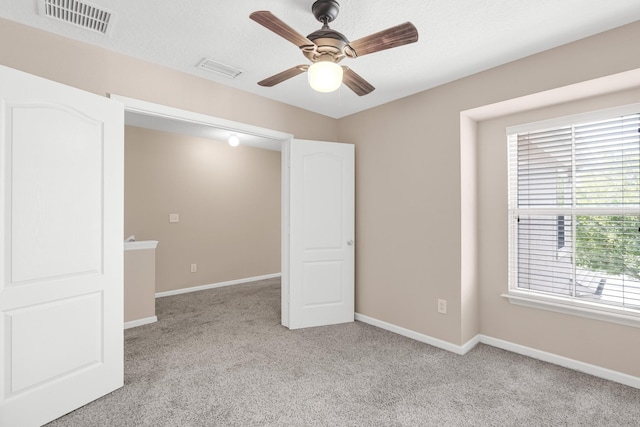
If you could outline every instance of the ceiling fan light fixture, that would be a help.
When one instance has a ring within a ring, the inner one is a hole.
[[[338,89],[342,83],[343,74],[343,70],[341,66],[333,62],[327,61],[320,61],[322,62],[317,62],[311,65],[308,70],[308,80],[311,87],[316,91],[324,93],[332,92]]]

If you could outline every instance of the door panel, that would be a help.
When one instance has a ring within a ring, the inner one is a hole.
[[[354,145],[312,141],[292,140],[287,147],[290,163],[289,239],[288,246],[290,251],[289,266],[290,270],[288,287],[289,295],[289,328],[298,328],[350,322],[354,319]]]
[[[302,193],[304,208],[302,220],[304,224],[304,240],[305,250],[316,250],[339,249],[343,244],[343,200],[345,196],[343,187],[345,163],[345,159],[339,156],[323,153],[304,156],[301,174],[304,180]]]
[[[11,285],[26,281],[47,280],[63,275],[100,274],[102,270],[102,219],[101,215],[103,142],[101,137],[102,123],[62,106],[32,103],[23,105],[5,105],[12,118],[11,125],[15,143],[11,147],[11,259]],[[64,241],[68,242],[66,250],[60,252],[60,244]],[[42,125],[49,122],[55,123],[55,127]],[[58,156],[62,152],[66,153],[64,157]],[[70,136],[67,129],[73,130]]]
[[[8,68],[0,67],[0,233],[4,240],[0,250],[0,374],[3,386],[0,390],[0,425],[21,426],[41,425],[123,386],[123,106],[117,102]]]
[[[344,261],[339,260],[334,261],[312,262],[307,261],[303,263],[302,285],[303,307],[306,308],[328,304],[340,304],[343,300],[342,284],[343,280],[343,267]]]
[[[52,379],[72,375],[77,371],[102,362],[103,340],[94,338],[101,337],[101,311],[102,299],[99,292],[85,296],[76,297],[7,312],[7,320],[9,324],[11,348],[11,389],[10,397],[36,385],[43,384]]]

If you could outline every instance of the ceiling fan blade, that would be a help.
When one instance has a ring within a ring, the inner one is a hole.
[[[359,96],[367,95],[376,89],[373,86],[352,70],[349,67],[343,66],[343,82],[345,85]]]
[[[344,49],[345,55],[354,58],[376,52],[416,42],[418,39],[418,32],[414,25],[407,21],[406,23],[378,32],[349,43]]]
[[[309,66],[307,65],[299,65],[274,75],[263,80],[259,82],[258,81],[258,85],[267,87],[271,87],[307,71]]]
[[[314,43],[306,37],[302,35],[278,18],[269,11],[257,11],[250,14],[250,19],[251,19],[284,38],[299,47],[306,46],[314,46]]]

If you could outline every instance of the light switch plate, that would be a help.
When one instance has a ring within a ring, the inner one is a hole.
[[[172,223],[178,223],[179,221],[179,214],[170,214],[169,217],[169,222]]]

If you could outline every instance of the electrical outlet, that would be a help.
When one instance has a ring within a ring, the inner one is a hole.
[[[197,264],[193,263],[195,264],[191,264],[191,268],[190,269],[191,273],[193,273],[197,272]]]
[[[169,217],[169,222],[172,223],[178,223],[179,221],[179,214],[170,214]]]
[[[438,299],[438,313],[445,314],[447,313],[447,301],[442,299]]]

